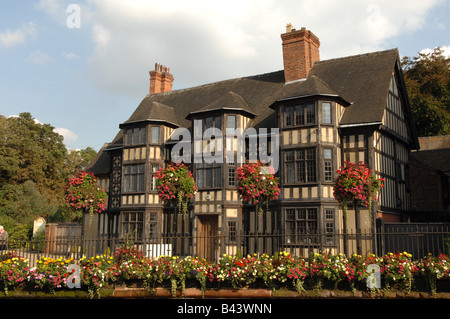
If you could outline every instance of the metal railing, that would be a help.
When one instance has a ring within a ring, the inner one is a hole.
[[[54,258],[72,258],[77,261],[83,257],[90,257],[98,255],[114,255],[118,248],[126,246],[131,246],[142,252],[145,257],[154,258],[162,255],[183,257],[190,256],[202,257],[212,261],[217,261],[223,254],[235,256],[259,255],[266,254],[271,256],[278,252],[285,251],[297,256],[307,258],[313,253],[317,252],[334,254],[343,253],[350,257],[354,253],[362,255],[374,254],[380,256],[390,252],[394,253],[405,251],[413,255],[412,259],[419,259],[429,254],[437,256],[441,253],[449,254],[450,232],[447,230],[430,230],[425,231],[406,232],[402,231],[371,233],[321,234],[260,234],[242,233],[229,236],[224,235],[208,237],[193,236],[186,234],[174,234],[166,236],[147,238],[141,237],[131,239],[127,236],[112,238],[101,238],[87,239],[82,237],[62,238],[50,240],[9,241],[7,247],[3,247],[1,259],[5,260],[9,256],[20,256],[29,260],[30,266],[43,257]]]

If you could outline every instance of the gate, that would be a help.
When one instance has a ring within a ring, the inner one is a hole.
[[[76,246],[77,248],[80,243],[82,234],[82,226],[77,223],[47,223],[45,230],[45,253],[50,254],[60,254],[69,255],[76,252],[71,249]]]

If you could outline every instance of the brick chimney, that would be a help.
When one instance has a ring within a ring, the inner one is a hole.
[[[319,51],[320,41],[312,32],[303,27],[301,30],[295,30],[291,24],[286,25],[286,33],[281,34],[283,51],[283,57],[285,78],[285,82],[289,82],[307,77],[309,71],[315,62],[320,60]]]
[[[153,94],[165,92],[172,91],[172,86],[174,78],[170,72],[170,68],[164,66],[156,62],[154,70],[149,72],[150,76],[150,94]]]

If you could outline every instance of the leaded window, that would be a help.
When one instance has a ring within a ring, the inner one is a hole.
[[[144,219],[143,212],[123,212],[122,219],[122,233],[128,237],[129,239],[133,239],[137,240],[142,238],[143,234]]]
[[[284,174],[286,183],[297,183],[316,182],[316,159],[315,148],[306,148],[302,149],[294,149],[285,151],[285,170]]]
[[[222,187],[222,168],[220,164],[214,163],[198,163],[196,170],[196,181],[198,188],[207,188]]]
[[[144,182],[145,178],[145,164],[134,164],[132,165],[125,165],[124,180],[125,178],[124,192],[145,192],[145,186]]]
[[[301,208],[287,208],[285,211],[285,219],[287,235],[287,239],[289,243],[313,244],[318,242],[317,234],[318,234],[318,208],[311,208],[303,207]]]
[[[146,129],[145,127],[141,127],[139,128],[131,128],[126,130],[126,145],[132,145],[145,144],[146,142]]]
[[[284,109],[284,113],[283,122],[284,126],[291,126],[304,125],[315,124],[316,120],[315,119],[315,103],[309,103],[307,104],[302,104],[294,106],[286,106]]]

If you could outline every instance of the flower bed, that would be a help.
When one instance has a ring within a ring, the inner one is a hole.
[[[141,253],[135,250],[124,249],[113,256],[97,256],[76,261],[80,271],[78,279],[69,267],[76,262],[72,259],[61,259],[42,258],[36,262],[36,266],[30,269],[27,260],[17,256],[3,256],[0,260],[0,279],[5,293],[15,289],[23,289],[29,291],[44,291],[51,295],[60,290],[72,290],[77,288],[69,288],[69,283],[79,280],[80,288],[88,292],[90,297],[100,297],[103,287],[123,286],[132,281],[137,282],[151,292],[163,287],[170,291],[171,296],[184,295],[188,288],[197,288],[203,292],[245,288],[266,289],[273,291],[292,291],[298,293],[308,291],[319,291],[325,288],[333,290],[385,292],[394,289],[408,293],[417,289],[420,281],[427,284],[420,289],[436,294],[438,282],[448,282],[450,275],[448,255],[441,255],[437,257],[427,256],[417,261],[411,260],[411,255],[405,252],[395,254],[389,253],[382,257],[370,255],[366,257],[355,255],[348,257],[341,255],[313,254],[309,260],[293,256],[284,251],[273,256],[261,255],[249,255],[244,257],[222,256],[219,262],[210,263],[203,259],[191,257],[182,258],[163,256],[156,259],[145,258]],[[369,289],[366,284],[367,278],[374,275],[367,271],[369,265],[379,266],[381,287]]]

